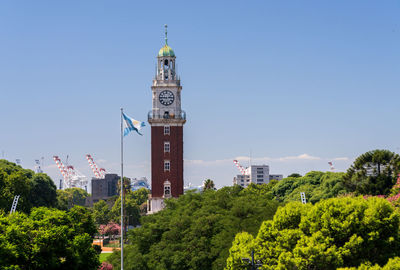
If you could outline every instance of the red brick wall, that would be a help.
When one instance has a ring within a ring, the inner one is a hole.
[[[164,194],[164,181],[169,180],[171,183],[171,193],[173,197],[177,197],[183,193],[183,126],[170,126],[170,135],[164,135],[164,126],[153,126],[151,129],[151,153],[152,165],[151,163],[152,171],[152,197],[162,197]],[[170,152],[164,153],[164,141],[170,141]],[[164,171],[164,160],[170,160],[170,171]]]

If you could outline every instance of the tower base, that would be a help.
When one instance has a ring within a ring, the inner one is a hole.
[[[148,199],[147,208],[147,214],[153,214],[158,212],[164,209],[165,208],[164,199],[165,198],[159,197],[152,197]]]

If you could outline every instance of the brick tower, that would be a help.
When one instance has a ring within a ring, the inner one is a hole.
[[[180,79],[176,73],[176,58],[173,50],[168,46],[167,39],[167,27],[165,24],[165,44],[160,50],[157,57],[157,68],[151,89],[152,91],[152,109],[148,115],[148,121],[151,127],[151,194],[148,204],[148,213],[154,213],[159,211],[164,208],[163,198],[177,197],[183,193],[183,188],[184,184],[183,177],[183,126],[186,121],[186,117],[185,113],[181,108],[181,90]]]

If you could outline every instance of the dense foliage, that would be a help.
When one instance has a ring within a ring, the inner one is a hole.
[[[108,224],[111,219],[110,206],[103,200],[101,200],[93,204],[92,211],[93,209],[93,215],[96,224]]]
[[[382,267],[377,264],[373,265],[370,264],[372,263],[364,263],[358,267],[354,267],[338,268],[338,270],[400,270],[400,258],[398,257],[393,258],[389,259],[388,263],[386,264]]]
[[[282,202],[300,201],[300,192],[305,192],[306,196],[308,202],[315,203],[323,199],[335,197],[339,195],[347,193],[347,191],[343,183],[343,179],[344,173],[324,172],[313,171],[308,173],[304,176],[296,175],[289,177],[277,182],[273,187],[271,191],[273,197]]]
[[[46,174],[40,173],[36,174],[30,170],[24,169],[20,166],[5,160],[0,160],[0,208],[6,212],[9,212],[15,195],[20,195],[17,210],[29,213],[30,209],[33,207],[43,206],[52,207],[56,205],[56,187],[51,179]]]
[[[356,267],[362,264],[376,264],[383,265],[387,263],[389,259],[400,255],[400,234],[399,230],[400,216],[390,203],[383,199],[377,198],[364,199],[360,197],[354,198],[347,197],[324,200],[314,205],[295,202],[290,203],[279,209],[272,220],[263,222],[256,238],[246,233],[240,233],[236,236],[227,261],[226,269],[243,269],[242,257],[250,257],[250,251],[254,250],[256,259],[261,261],[269,269],[335,269],[339,267]]]
[[[374,150],[365,153],[359,156],[348,170],[344,178],[344,182],[346,186],[350,191],[354,191],[358,194],[385,195],[389,195],[391,187],[395,184],[397,175],[400,171],[400,156],[387,150]]]
[[[213,180],[209,179],[206,179],[203,183],[203,191],[210,189],[215,189],[215,185]]]
[[[96,269],[99,264],[98,255],[92,247],[92,236],[96,230],[92,217],[87,209],[78,206],[73,208],[68,212],[43,207],[37,208],[33,208],[29,215],[18,212],[11,215],[5,215],[0,213],[0,269]]]
[[[142,188],[135,191],[127,190],[124,196],[124,208],[125,224],[135,226],[139,225],[139,221],[141,214],[140,206],[147,202],[149,190]],[[115,222],[120,223],[121,215],[121,200],[119,196],[115,202],[111,210],[110,215],[111,219]]]
[[[56,207],[61,210],[67,210],[75,206],[75,205],[84,206],[86,205],[86,200],[89,196],[89,194],[84,190],[83,189],[74,187],[75,188],[69,188],[62,190],[57,190],[57,200]]]
[[[208,190],[203,193],[188,192],[177,199],[166,200],[166,209],[155,214],[141,218],[141,227],[130,231],[129,236],[130,244],[126,246],[124,253],[125,268],[130,269],[222,269],[228,256],[228,251],[235,234],[242,231],[246,231],[253,234],[257,233],[261,222],[272,218],[278,206],[278,202],[272,200],[268,193],[271,186],[266,185],[262,186],[253,186],[243,190],[240,186],[230,187],[225,187],[217,191]],[[109,260],[115,268],[119,268],[120,254],[117,252],[110,256]]]

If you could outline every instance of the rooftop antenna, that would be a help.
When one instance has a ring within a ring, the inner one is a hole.
[[[164,25],[165,29],[165,45],[168,45],[167,40],[168,42],[167,33],[167,26],[168,28],[167,24]]]

